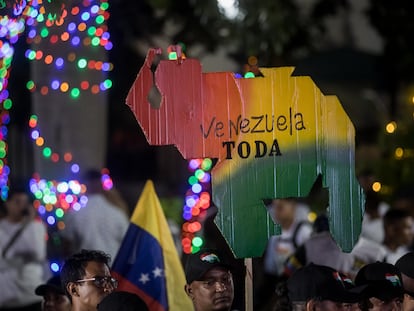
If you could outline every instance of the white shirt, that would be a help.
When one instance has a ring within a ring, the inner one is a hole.
[[[5,258],[0,255],[0,307],[20,307],[32,304],[43,300],[40,296],[35,295],[34,291],[36,287],[44,282],[44,264],[46,260],[46,229],[43,223],[34,219],[26,226],[7,252]],[[0,253],[9,242],[11,238],[22,225],[21,223],[12,223],[3,218],[0,222]]]
[[[124,212],[112,204],[101,194],[90,194],[86,206],[77,211],[72,211],[65,216],[65,229],[61,231],[63,237],[71,241],[73,247],[72,252],[78,252],[82,249],[90,249],[102,251],[110,255],[112,260],[114,260],[129,225],[129,221]]]
[[[311,224],[303,221],[301,226],[297,232],[296,237],[293,237],[295,230],[299,223],[300,222],[294,222],[288,230],[282,230],[281,235],[277,236],[271,236],[269,240],[264,261],[264,268],[266,272],[275,275],[280,275],[283,271],[285,263],[288,257],[294,253],[295,249],[293,239],[295,239],[297,246],[302,245],[310,236],[313,230]]]

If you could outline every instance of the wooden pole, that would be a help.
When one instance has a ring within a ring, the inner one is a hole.
[[[252,262],[252,258],[245,258],[244,262],[245,264],[246,271],[245,278],[245,311],[252,311],[253,309],[253,275]]]

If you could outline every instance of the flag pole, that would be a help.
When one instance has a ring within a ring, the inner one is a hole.
[[[252,262],[252,258],[245,258],[244,261],[245,266],[246,270],[245,279],[245,311],[249,311],[253,310],[253,275]]]

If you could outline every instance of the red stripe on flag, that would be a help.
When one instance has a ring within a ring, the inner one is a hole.
[[[147,305],[150,310],[153,311],[166,311],[163,307],[159,302],[148,295],[143,291],[141,290],[134,284],[120,274],[116,272],[112,271],[112,273],[113,277],[117,279],[119,281],[119,285],[117,289],[117,291],[125,291],[133,293],[137,295],[142,298]]]

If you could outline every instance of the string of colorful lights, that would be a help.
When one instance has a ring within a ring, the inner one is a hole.
[[[203,238],[201,236],[202,223],[206,216],[207,210],[210,206],[210,182],[211,178],[210,171],[212,167],[212,161],[209,157],[204,159],[193,159],[189,161],[188,167],[189,171],[193,173],[188,179],[190,187],[186,193],[185,202],[183,209],[183,217],[185,221],[182,227],[182,247],[184,254],[197,253],[204,244]]]
[[[105,23],[109,16],[107,10],[109,6],[108,1],[86,0],[70,8],[63,8],[61,16],[55,20],[48,18],[33,5],[25,24],[29,27],[26,40],[30,47],[25,53],[26,58],[31,62],[37,62],[39,66],[47,69],[52,78],[47,83],[31,80],[27,82],[26,87],[32,92],[45,97],[54,93],[81,101],[83,92],[88,92],[93,95],[106,91],[112,87],[112,81],[106,77],[107,73],[113,69],[112,63],[97,58],[96,49],[111,50],[113,46]],[[30,182],[30,189],[36,198],[34,205],[42,219],[48,224],[49,240],[50,248],[58,251],[49,253],[50,267],[53,272],[59,271],[62,260],[59,250],[62,243],[60,231],[65,228],[64,216],[70,210],[78,211],[87,204],[86,186],[75,179],[65,181],[47,180],[43,179],[36,172]],[[42,149],[42,156],[54,163],[63,162],[70,166],[71,173],[78,174],[81,169],[78,163],[73,162],[74,158],[72,151],[68,150],[60,153],[54,150],[53,146],[47,144],[47,138],[42,135],[38,115],[32,115],[29,120],[30,134],[36,146]],[[113,183],[108,170],[104,169],[102,173],[102,183],[104,190],[112,189]],[[67,72],[74,72],[83,73],[99,71],[103,74],[92,76],[87,74],[77,75],[85,78],[79,81],[71,79]]]
[[[10,168],[7,164],[7,138],[8,130],[7,126],[10,120],[9,111],[12,107],[12,101],[9,96],[9,93],[7,89],[8,83],[14,51],[13,44],[15,44],[18,40],[19,35],[24,31],[25,27],[23,18],[10,18],[7,16],[2,16],[0,19],[0,100],[2,104],[0,110],[0,196],[2,200],[6,200],[8,193],[8,177],[10,172]]]

